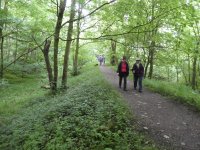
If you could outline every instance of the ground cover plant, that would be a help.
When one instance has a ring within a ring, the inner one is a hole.
[[[103,149],[112,150],[110,149],[121,150],[126,149],[142,150],[142,149],[146,150],[157,149],[140,135],[134,131],[132,119],[129,111],[126,105],[123,103],[119,94],[114,91],[111,86],[107,84],[105,80],[97,68],[89,67],[80,75],[69,79],[69,88],[57,95],[51,95],[44,97],[35,98],[24,104],[18,112],[6,118],[1,119],[4,121],[0,124],[0,149],[58,149],[62,150],[71,149],[75,150],[76,149],[91,149],[98,150]]]

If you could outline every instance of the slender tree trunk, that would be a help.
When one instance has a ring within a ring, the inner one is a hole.
[[[3,67],[4,63],[4,59],[3,61],[4,57],[4,53],[3,46],[4,42],[3,33],[3,29],[5,22],[1,21],[3,22],[0,22],[0,45],[1,57],[0,58],[1,58],[0,73],[0,78],[3,78],[4,72],[3,70],[4,66]],[[8,1],[6,0],[4,2],[5,4],[3,10],[5,12],[5,16],[7,16],[7,7]],[[0,11],[2,11],[1,5],[0,7]],[[1,0],[0,2],[1,4]]]
[[[192,89],[194,89],[195,91],[196,87],[196,71],[197,65],[196,67],[197,61],[197,55],[194,56],[193,65],[192,78]]]
[[[153,73],[154,58],[155,50],[155,39],[154,39],[156,35],[158,29],[158,24],[157,26],[154,20],[156,10],[155,12],[155,10],[156,2],[153,0],[152,1],[152,9],[151,7],[152,11],[151,9],[152,13],[151,11],[152,22],[151,24],[154,29],[152,32],[151,38],[152,38],[150,46],[149,55],[149,66],[150,64],[148,78],[152,79]],[[157,27],[155,27],[156,25]]]
[[[78,61],[79,47],[79,43],[80,39],[79,41],[80,33],[80,21],[81,20],[77,20],[77,35],[76,46],[74,58],[73,69],[73,73],[74,75],[78,75]],[[81,4],[79,4],[78,17],[78,19],[80,19],[82,13],[82,9]]]
[[[4,56],[3,45],[4,39],[1,35],[2,35],[2,31],[0,31],[0,36],[1,38],[0,37],[1,42],[0,46],[1,52],[1,67],[0,71],[1,69],[0,78],[3,78],[4,72],[3,70],[4,66]]]
[[[10,50],[11,46],[9,45],[10,43],[10,39],[9,36],[6,40],[6,45],[8,45],[7,54],[6,58],[8,58],[5,60],[9,61],[10,59]]]
[[[144,72],[145,70],[144,74],[144,78],[146,78],[149,65],[149,55],[145,66],[145,69]]]
[[[186,73],[184,71],[184,66],[180,68],[185,79],[185,80],[186,85],[189,85],[189,81],[188,81]]]
[[[16,34],[16,38],[15,47],[14,56],[14,60],[16,60],[17,56],[18,44],[18,39],[17,41],[18,37],[18,33],[17,32]],[[18,28],[17,31],[18,32]],[[14,64],[15,64],[15,63],[14,62]]]
[[[116,50],[116,42],[112,40],[111,41],[111,60],[110,61],[112,66],[113,64],[113,66],[117,64]]]
[[[191,71],[190,66],[190,55],[188,53],[188,80],[191,85],[191,72],[190,69]]]
[[[3,78],[3,62],[4,64],[3,59],[3,39],[2,41],[3,35],[3,24],[1,21],[0,26],[0,46],[1,58],[0,56],[1,59],[0,64],[1,62],[0,69],[0,78]],[[1,0],[0,1],[0,11],[2,11],[1,6]]]
[[[145,64],[144,74],[144,78],[148,77],[147,76],[147,73],[149,65],[150,59],[150,50],[148,51],[147,62]]]
[[[178,68],[179,62],[179,57],[177,53],[176,56],[176,74],[177,84],[179,81],[179,66]]]
[[[66,5],[66,0],[61,0],[60,3],[57,17],[57,21],[55,29],[54,40],[54,76],[52,88],[54,90],[58,89],[57,88],[58,72],[58,53],[59,39],[60,31],[62,27],[62,22],[65,9]]]
[[[149,63],[150,67],[149,70],[148,78],[152,79],[153,72],[154,58],[155,45],[155,41],[152,41],[149,54]]]
[[[177,65],[176,67],[176,76],[177,84],[179,81],[179,69]]]
[[[53,80],[53,76],[52,69],[50,62],[49,55],[49,50],[51,42],[50,40],[46,40],[45,42],[44,49],[42,50],[45,60],[46,67],[48,75],[49,83],[50,88],[53,90],[54,90],[53,87],[53,83],[52,85]]]
[[[171,67],[167,66],[167,75],[168,83],[170,80],[170,68]]]
[[[62,82],[62,86],[63,88],[67,88],[67,80],[68,66],[69,58],[71,43],[72,39],[73,27],[73,23],[72,19],[73,21],[75,14],[75,6],[76,0],[72,0],[70,15],[70,20],[68,28],[67,39],[66,45],[64,58],[63,69]]]

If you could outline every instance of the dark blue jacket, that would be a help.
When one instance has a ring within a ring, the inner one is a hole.
[[[144,68],[142,64],[140,62],[139,67],[138,69],[136,62],[133,66],[134,67],[130,70],[134,71],[134,75],[139,76],[143,76],[144,74]]]

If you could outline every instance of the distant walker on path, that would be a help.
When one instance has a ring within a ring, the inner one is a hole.
[[[138,81],[139,79],[139,92],[142,92],[142,82],[144,74],[144,68],[142,64],[141,65],[141,60],[138,58],[137,57],[136,62],[133,66],[131,70],[132,70],[134,77],[134,90],[136,90]]]
[[[127,91],[127,77],[129,74],[129,66],[127,62],[126,63],[126,58],[124,55],[121,61],[118,66],[117,72],[119,77],[119,88],[121,88],[122,80],[123,77],[124,81],[124,88],[123,86],[124,91]]]

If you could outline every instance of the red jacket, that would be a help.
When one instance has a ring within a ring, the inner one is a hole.
[[[124,75],[128,76],[129,74],[129,67],[128,63],[124,60],[122,60],[119,64],[118,66],[117,73],[119,73],[119,76],[124,76]]]

